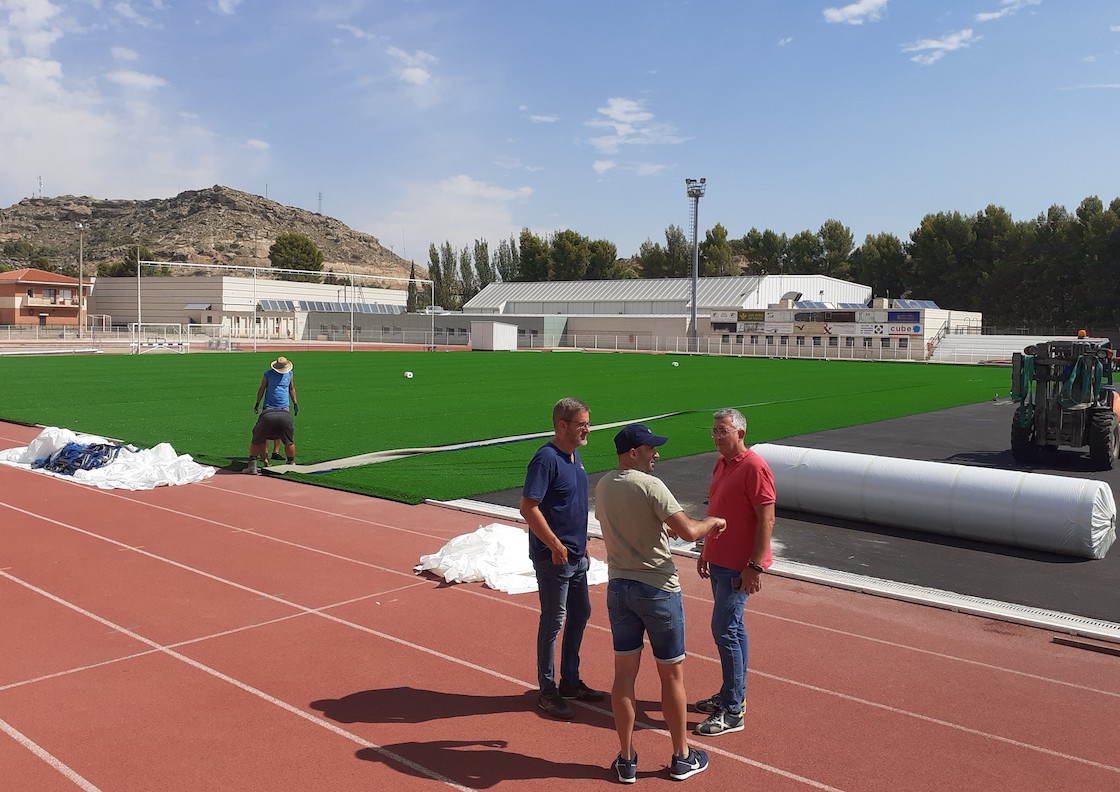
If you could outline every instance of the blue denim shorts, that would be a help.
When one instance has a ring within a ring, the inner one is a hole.
[[[626,579],[611,579],[608,584],[607,605],[615,654],[623,655],[641,653],[643,646],[643,635],[648,634],[654,658],[659,663],[677,663],[685,658],[685,628],[682,596],[680,592],[668,592],[638,581]]]

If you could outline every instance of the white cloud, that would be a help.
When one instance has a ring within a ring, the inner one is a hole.
[[[1120,83],[1103,83],[1099,84],[1088,84],[1063,87],[1059,89],[1068,91],[1075,90],[1113,90],[1120,89]]]
[[[253,150],[262,151],[268,151],[271,147],[269,143],[255,138],[250,138],[245,141],[245,147]]]
[[[862,25],[864,21],[878,21],[886,9],[889,0],[857,0],[857,2],[838,8],[824,8],[823,15],[826,22],[836,24]]]
[[[129,70],[114,71],[106,76],[108,80],[123,87],[144,90],[153,90],[165,86],[167,82],[159,77]]]
[[[217,0],[216,5],[219,13],[227,15],[231,15],[235,12],[237,7],[243,0]]]
[[[1042,0],[1000,0],[1000,6],[999,10],[991,12],[980,12],[975,15],[975,21],[980,22],[992,21],[1007,16],[1013,15],[1023,8],[1031,6],[1037,6],[1041,4]]]
[[[438,246],[448,240],[457,251],[477,239],[487,239],[494,250],[498,242],[520,232],[521,226],[513,220],[513,207],[531,196],[533,191],[528,187],[509,188],[477,180],[467,175],[457,175],[433,184],[410,184],[394,204],[398,208],[391,212],[378,211],[371,227],[386,247],[398,239],[408,241],[407,256],[427,266],[429,243]]]
[[[60,8],[47,0],[16,0],[0,5],[0,9],[8,10],[7,20],[0,27],[0,58],[15,57],[20,55],[37,58],[47,57],[54,42],[62,36],[62,30],[50,21],[60,13]]]
[[[615,154],[624,145],[669,145],[683,143],[688,139],[682,136],[670,125],[654,121],[654,115],[646,110],[641,101],[619,97],[607,99],[607,106],[596,109],[600,116],[584,123],[589,127],[608,130],[608,133],[590,138],[591,145],[603,154]]]
[[[119,2],[112,5],[112,10],[124,19],[142,27],[149,28],[153,28],[158,27],[158,23],[142,14],[134,8],[130,2]],[[157,10],[160,6],[156,6]]]
[[[614,160],[597,160],[592,163],[592,168],[596,173],[601,174],[607,172],[616,168],[617,164]]]
[[[134,50],[124,47],[114,46],[109,50],[114,60],[121,61],[134,61],[138,60],[138,53]]]
[[[912,44],[901,47],[903,52],[918,52],[909,60],[925,65],[930,65],[941,59],[946,53],[967,48],[983,37],[974,35],[972,29],[965,29],[960,31],[946,35],[938,39],[922,39]]]
[[[793,42],[794,38],[792,37],[783,37],[777,41],[777,46],[783,47]]]
[[[1120,32],[1120,25],[1113,25],[1109,28],[1110,32]]]
[[[534,114],[529,116],[529,120],[533,123],[554,123],[559,121],[559,116],[554,114],[546,115],[540,115]]]
[[[400,80],[412,85],[421,86],[427,84],[433,79],[429,67],[438,63],[438,58],[421,50],[410,53],[396,47],[389,47],[386,53],[398,63],[393,70]]]

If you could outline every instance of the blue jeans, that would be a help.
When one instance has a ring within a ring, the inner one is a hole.
[[[748,638],[743,619],[743,615],[748,595],[732,588],[731,579],[739,577],[739,571],[716,565],[709,564],[710,582],[713,595],[713,609],[711,623],[712,635],[720,656],[723,680],[719,695],[722,708],[736,715],[741,714],[743,702],[745,698],[746,672],[748,661]]]
[[[537,640],[537,670],[540,693],[546,695],[557,693],[554,671],[554,657],[556,640],[563,625],[560,665],[560,681],[565,685],[575,686],[580,682],[579,653],[585,628],[590,616],[591,609],[587,581],[588,560],[585,556],[573,562],[557,566],[549,560],[534,561],[541,610]]]

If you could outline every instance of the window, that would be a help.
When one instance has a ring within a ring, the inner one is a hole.
[[[852,337],[845,337],[845,346],[849,348],[854,347],[855,343],[855,339]]]
[[[835,336],[830,336],[828,346],[834,348],[838,347],[839,338]]]
[[[908,337],[899,337],[897,345],[899,349],[904,349],[908,348]]]
[[[805,337],[801,336],[796,336],[796,346],[801,347],[805,346]]]
[[[753,346],[758,344],[758,336],[756,335],[751,335],[750,338],[750,342]]]
[[[766,346],[770,346],[774,345],[775,341],[774,337],[772,336],[766,336],[765,340]]]
[[[866,349],[870,349],[873,345],[873,338],[869,337],[865,337],[863,340],[863,347]]]
[[[881,348],[887,349],[891,347],[891,339],[888,337],[882,337],[881,340]]]
[[[53,304],[57,301],[56,290],[52,288],[44,288],[42,291],[42,298],[52,303]]]
[[[782,346],[788,345],[788,336],[782,335],[784,336],[780,336],[780,342],[779,340],[780,345],[784,345]]]
[[[812,344],[814,347],[818,347],[822,346],[822,337],[812,337]]]

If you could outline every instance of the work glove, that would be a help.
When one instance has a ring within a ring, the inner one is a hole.
[[[293,408],[293,412],[295,416],[298,416],[299,410],[298,403],[293,402],[292,404]]]

